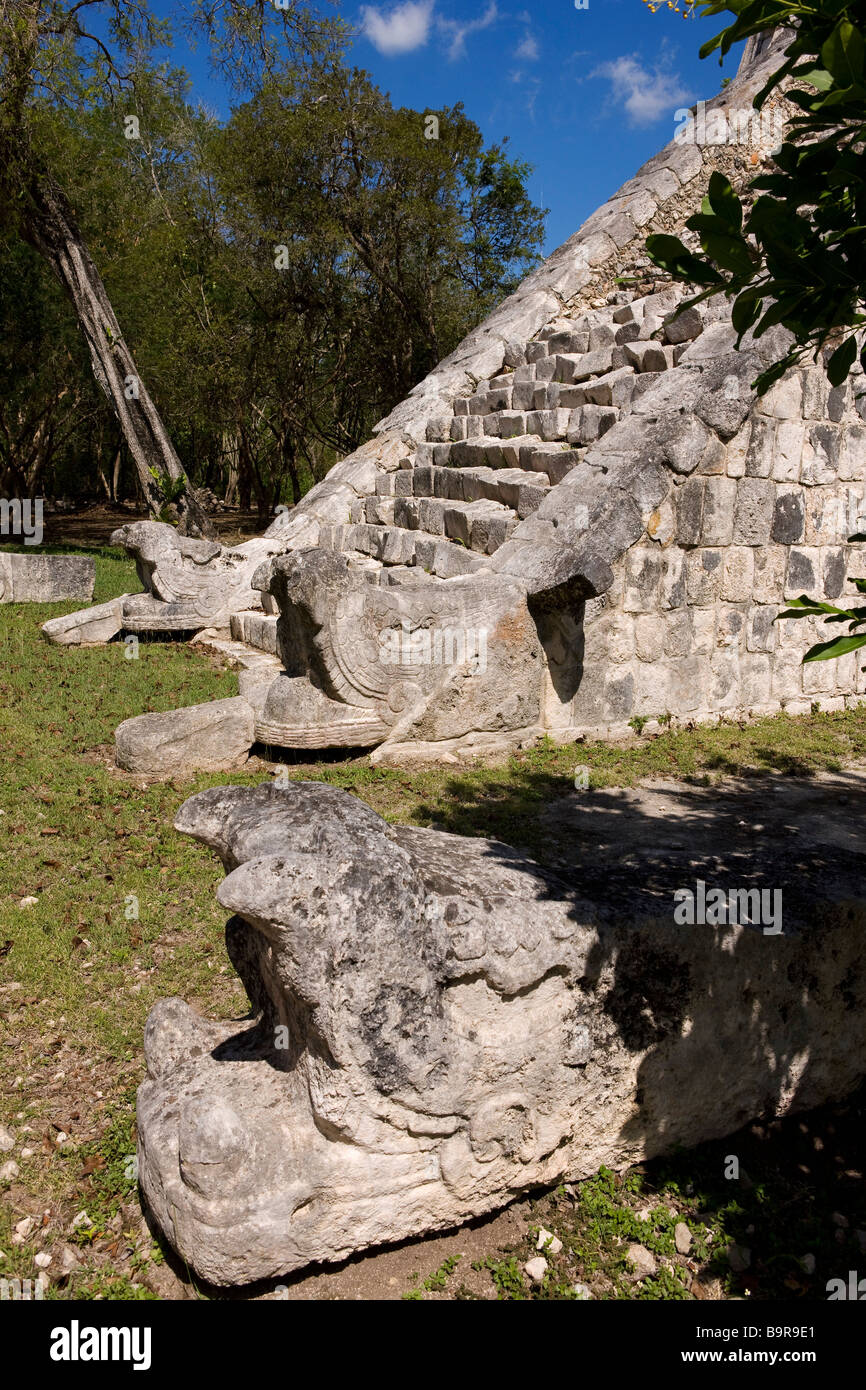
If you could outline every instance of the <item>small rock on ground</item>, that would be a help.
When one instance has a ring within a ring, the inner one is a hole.
[[[536,1257],[524,1263],[524,1270],[532,1283],[538,1285],[542,1283],[548,1268],[547,1261],[541,1257]]]

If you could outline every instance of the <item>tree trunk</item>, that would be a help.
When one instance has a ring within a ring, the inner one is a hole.
[[[95,377],[112,404],[131,453],[149,512],[158,516],[166,501],[159,479],[165,475],[174,482],[185,481],[184,493],[175,500],[185,533],[213,538],[215,531],[192,488],[156,408],[137,370],[95,265],[92,260],[63,191],[49,174],[35,175],[29,187],[30,195],[24,216],[24,235],[47,261],[70,297],[89,348]]]
[[[114,461],[111,490],[111,499],[114,504],[118,501],[119,491],[119,487],[122,459],[122,447],[119,443],[116,453]]]

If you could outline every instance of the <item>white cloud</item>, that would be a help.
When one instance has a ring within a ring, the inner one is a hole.
[[[448,55],[451,60],[455,60],[465,55],[466,49],[466,38],[471,33],[486,29],[499,18],[499,14],[496,0],[490,0],[487,9],[479,19],[469,21],[465,23],[439,17],[437,21],[440,31],[450,39]]]
[[[624,55],[611,62],[604,63],[593,71],[589,76],[606,78],[610,83],[613,98],[624,107],[631,125],[650,125],[671,109],[690,99],[691,93],[683,87],[678,75],[658,65],[651,72],[641,64],[637,55]]]
[[[385,15],[379,7],[366,5],[361,8],[361,30],[379,52],[386,56],[392,56],[409,52],[424,45],[428,39],[435,0],[405,0]]]
[[[537,41],[531,33],[527,33],[516,49],[515,56],[519,59],[527,61],[536,61],[539,56],[539,49]]]

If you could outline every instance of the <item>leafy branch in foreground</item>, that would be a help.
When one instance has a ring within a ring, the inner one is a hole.
[[[826,660],[837,658],[866,645],[866,632],[856,632],[866,624],[866,606],[847,609],[841,609],[831,604],[803,596],[789,601],[789,607],[775,616],[774,621],[821,616],[826,623],[848,624],[848,634],[813,645],[804,655],[803,662]],[[866,594],[866,579],[853,577],[852,582],[859,593]],[[848,539],[852,542],[866,541],[866,534],[855,534]]]
[[[733,299],[732,320],[740,341],[749,330],[756,338],[780,324],[794,336],[792,346],[755,379],[759,395],[808,354],[823,361],[832,386],[844,382],[858,355],[866,371],[866,343],[862,342],[866,269],[866,85],[866,3],[816,0],[809,4],[782,4],[775,0],[711,0],[700,7],[702,16],[733,12],[738,18],[699,50],[703,58],[718,48],[723,58],[735,42],[782,25],[796,25],[783,61],[752,101],[757,110],[791,78],[796,84],[783,92],[786,100],[799,110],[789,121],[784,142],[773,153],[773,168],[749,182],[748,195],[758,194],[748,213],[726,177],[715,171],[700,210],[685,225],[697,233],[704,256],[694,255],[676,236],[652,235],[645,242],[651,259],[678,280],[702,287],[679,311],[721,292]]]

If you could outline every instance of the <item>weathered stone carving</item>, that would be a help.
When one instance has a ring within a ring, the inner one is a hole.
[[[232,612],[259,607],[258,595],[251,589],[250,582],[253,572],[263,559],[278,553],[280,546],[261,537],[233,548],[226,548],[215,542],[183,537],[170,525],[140,521],[120,528],[112,534],[111,544],[125,547],[135,559],[139,577],[146,590],[145,594],[130,596],[123,605],[124,629],[131,632],[199,630],[206,627],[227,627]]]
[[[272,1276],[388,1241],[455,1224],[503,1204],[520,1191],[723,1135],[759,1111],[784,1111],[845,1094],[866,1068],[866,986],[862,846],[845,834],[841,779],[825,792],[808,789],[812,849],[791,851],[787,807],[764,788],[759,798],[763,851],[755,855],[752,827],[742,828],[742,797],[719,835],[720,793],[676,790],[679,813],[655,820],[646,793],[599,793],[574,799],[591,839],[571,870],[560,878],[499,843],[386,824],[364,804],[325,784],[297,783],[286,789],[213,788],[186,801],[175,825],[217,851],[229,873],[217,895],[231,915],[226,947],[252,1002],[254,1019],[240,1025],[205,1021],[177,998],[160,1002],[148,1018],[145,1041],[148,1072],[138,1097],[140,1177],[145,1196],[168,1239],[200,1276],[221,1285]],[[676,925],[674,891],[696,880],[784,890],[769,936],[761,925]],[[833,875],[826,874],[827,843],[833,843]]]
[[[277,642],[286,673],[272,683],[256,723],[257,740],[279,746],[375,745],[409,727],[439,738],[536,728],[540,708],[542,652],[520,582],[491,575],[387,586],[370,582],[365,572],[350,568],[346,557],[317,549],[285,555],[258,570],[253,584],[266,586],[278,605]]]

